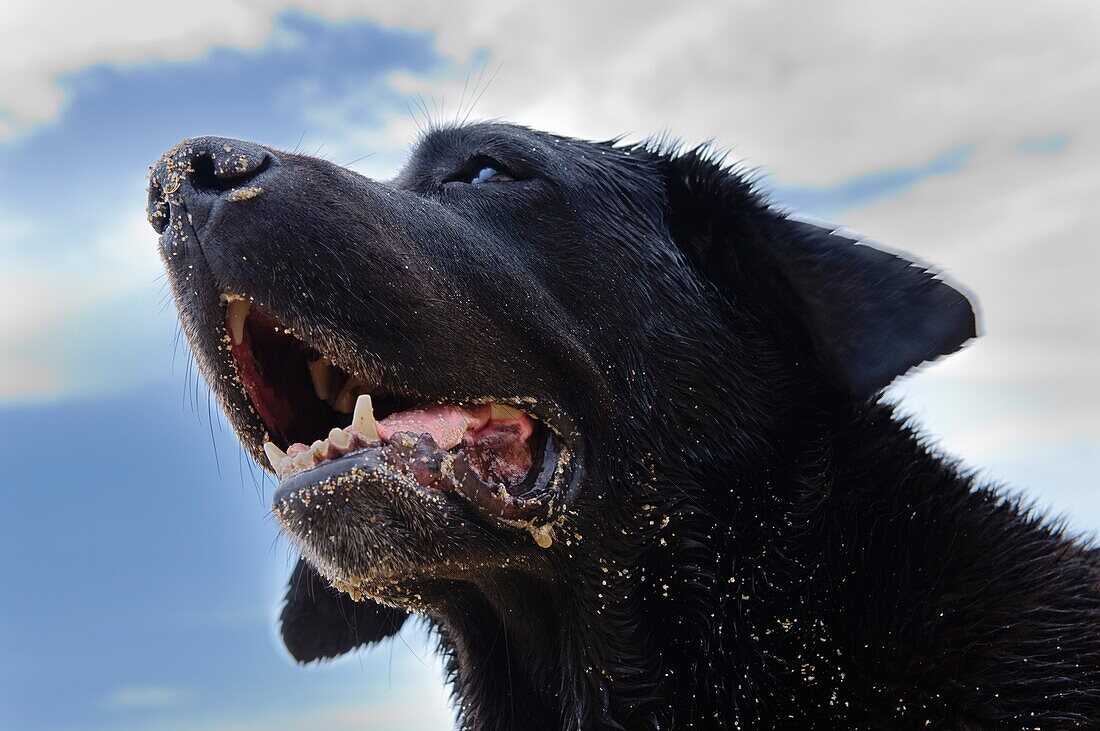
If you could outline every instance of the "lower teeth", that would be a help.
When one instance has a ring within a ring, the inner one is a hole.
[[[368,394],[361,394],[356,400],[350,429],[369,441],[374,441],[378,439],[377,425],[373,412],[373,406],[371,398]]]
[[[285,453],[270,441],[264,443],[265,456],[281,481],[324,461],[335,459],[345,455],[358,448],[379,440],[371,399],[369,395],[361,394],[355,403],[354,414],[352,424],[345,429],[333,428],[325,440],[319,440],[308,446],[298,443],[291,445]]]
[[[351,423],[348,427],[331,429],[326,438],[310,444],[294,443],[284,452],[272,442],[265,442],[263,446],[268,461],[281,482],[324,462],[338,459],[361,448],[381,443],[370,394],[360,394],[355,401]],[[516,433],[519,439],[526,441],[531,432],[531,420],[519,410],[500,404],[492,404],[479,419],[474,417],[449,431],[439,425],[444,418],[439,415],[439,410],[461,412],[462,417],[467,413],[459,407],[440,406],[422,407],[403,413],[406,421],[402,424],[401,415],[393,415],[397,423],[387,421],[387,441],[395,435],[395,429],[402,432],[429,432],[440,449],[447,450],[462,443],[465,429],[479,430],[494,422],[519,422],[518,428],[527,430]],[[511,481],[516,477],[507,471],[499,472],[496,468],[482,467],[482,470],[496,475],[498,480]],[[408,414],[419,413],[422,421],[409,423]],[[471,444],[472,454],[493,455],[492,447],[488,452],[480,452]]]

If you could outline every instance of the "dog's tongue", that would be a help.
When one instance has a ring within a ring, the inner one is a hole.
[[[429,434],[441,450],[449,450],[462,444],[469,458],[471,467],[483,479],[491,479],[508,484],[519,483],[526,475],[532,466],[532,453],[527,441],[535,427],[530,417],[518,411],[488,406],[463,407],[444,404],[433,404],[392,414],[377,423],[378,437],[385,442],[390,442],[395,434],[406,432],[416,435]]]
[[[444,404],[431,404],[395,413],[375,423],[377,438],[387,444],[394,444],[396,435],[407,433],[416,438],[428,434],[438,450],[449,451],[461,445],[470,468],[485,482],[513,486],[523,481],[533,465],[533,455],[528,441],[534,430],[534,421],[521,411],[500,404],[466,407]],[[331,439],[311,445],[292,443],[283,457],[301,461],[295,469],[299,471],[325,460],[336,458],[366,444],[361,434],[349,427],[349,431],[332,430],[343,434],[343,443],[331,444]]]
[[[430,434],[437,445],[444,450],[449,450],[461,443],[467,431],[479,431],[490,421],[490,409],[489,405],[474,407],[464,407],[442,404],[433,404],[415,408],[393,414],[378,422],[377,427],[379,438],[386,442],[390,442],[395,434],[407,432],[417,435]]]

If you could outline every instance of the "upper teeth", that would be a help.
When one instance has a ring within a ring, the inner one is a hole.
[[[337,386],[338,370],[324,359],[320,358],[309,363],[309,369],[315,392],[318,398],[331,403]]]
[[[346,382],[333,402],[333,408],[342,413],[352,413],[358,398],[368,390],[369,384],[352,375]]]
[[[366,392],[369,387],[368,383],[353,375],[348,377],[341,383],[343,376],[342,371],[335,365],[322,357],[309,362],[308,366],[315,393],[321,400],[325,401],[337,411],[341,413],[351,414],[358,396]]]
[[[523,416],[523,412],[518,409],[501,404],[495,403],[490,406],[490,418],[494,420],[500,420],[517,419]]]
[[[245,323],[250,307],[250,303],[242,299],[233,299],[228,302],[226,318],[230,334],[235,345],[240,345],[243,341]]]

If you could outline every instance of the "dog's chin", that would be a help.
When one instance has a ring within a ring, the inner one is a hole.
[[[557,506],[574,493],[582,470],[563,440],[548,428],[537,432],[542,445],[535,450],[538,458],[522,479],[510,484],[488,483],[465,449],[445,450],[428,434],[399,433],[286,476],[275,493],[273,511],[282,528],[297,543],[305,557],[336,587],[355,597],[360,594],[413,609],[425,600],[425,592],[398,591],[399,587],[431,580],[472,580],[490,570],[523,568],[531,554],[553,547],[555,536],[552,520]]]
[[[499,561],[473,539],[477,531],[463,515],[462,507],[444,494],[421,487],[413,479],[397,471],[366,465],[324,475],[316,482],[289,495],[282,491],[273,510],[282,528],[298,547],[303,555],[334,587],[357,600],[366,597],[411,610],[425,610],[431,603],[431,591],[422,585],[448,579],[457,579],[487,562]],[[508,535],[493,538],[497,545],[508,541]],[[510,548],[517,553],[523,548],[518,543]],[[318,472],[330,472],[324,466]]]

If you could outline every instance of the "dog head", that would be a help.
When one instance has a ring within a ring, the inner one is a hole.
[[[973,309],[961,292],[907,259],[778,213],[739,174],[704,153],[579,141],[508,125],[480,124],[434,130],[418,142],[406,167],[390,182],[373,181],[325,161],[233,140],[201,138],[183,142],[162,156],[151,175],[149,208],[184,329],[200,367],[246,448],[281,476],[273,512],[306,559],[295,572],[283,617],[287,645],[299,660],[327,657],[394,632],[409,609],[457,623],[476,604],[527,603],[533,617],[558,611],[536,599],[569,588],[575,602],[597,606],[608,563],[637,564],[639,553],[660,545],[670,503],[721,501],[760,480],[784,435],[813,394],[838,393],[866,400],[907,369],[955,350],[976,332]],[[720,474],[724,492],[712,494]]]

